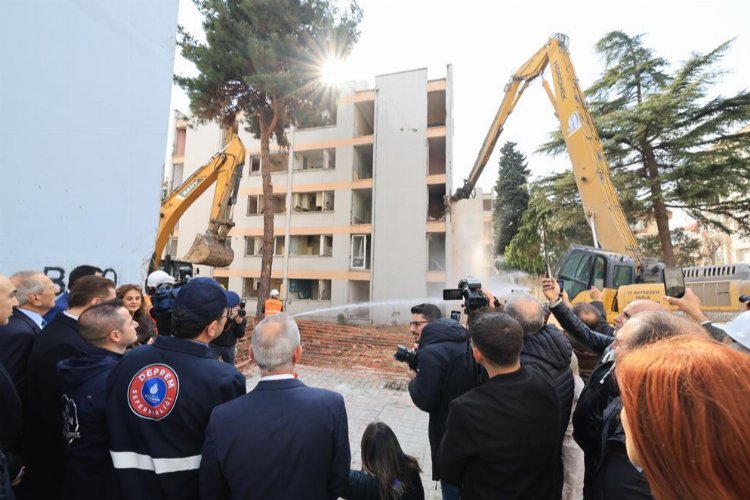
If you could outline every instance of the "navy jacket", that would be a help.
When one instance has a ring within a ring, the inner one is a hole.
[[[346,492],[341,497],[347,500],[381,500],[379,484],[376,477],[364,471],[351,470],[349,476],[349,485]],[[410,488],[405,491],[397,500],[425,500],[425,494],[421,480],[420,474],[415,470],[409,472],[408,480],[410,483]]]
[[[106,402],[106,381],[111,371],[123,356],[88,344],[80,355],[58,363],[58,371],[62,382],[64,425],[62,430],[68,454],[67,468],[65,477],[63,499],[80,500],[89,499],[94,500],[107,497],[106,493],[111,486],[113,470],[110,456],[105,412]]]
[[[8,372],[13,380],[18,394],[23,400],[25,396],[28,358],[34,343],[41,331],[41,329],[31,318],[14,306],[12,315],[6,325],[0,327],[0,362]]]
[[[130,351],[112,371],[107,384],[107,408],[106,413],[116,486],[125,499],[199,499],[198,470],[206,426],[214,408],[245,393],[245,378],[233,366],[213,359],[207,344],[169,336],[158,336],[154,344],[141,346]]]
[[[274,500],[332,500],[343,494],[348,483],[350,460],[347,416],[343,398],[340,394],[322,389],[308,387],[298,379],[284,379],[261,382],[247,395],[224,404],[215,409],[207,429],[200,470],[201,499]]]
[[[547,325],[537,334],[525,336],[521,356],[521,361],[524,366],[542,371],[549,376],[558,395],[561,412],[560,442],[561,444],[570,418],[574,388],[574,380],[570,365],[572,350],[572,346],[563,333],[553,325]]]
[[[443,318],[427,324],[422,331],[417,352],[417,376],[409,383],[409,392],[412,400],[417,407],[429,414],[428,434],[431,450],[433,470],[433,479],[438,480],[437,455],[447,420],[450,402],[477,385],[477,368],[472,356],[466,329],[459,323],[451,319]]]
[[[24,494],[31,498],[57,499],[61,497],[66,463],[66,451],[61,431],[63,423],[62,419],[61,386],[57,371],[57,362],[78,355],[87,345],[78,332],[78,321],[61,312],[43,330],[35,342],[28,359],[28,369],[27,392],[24,409],[24,452],[27,468],[23,483]]]

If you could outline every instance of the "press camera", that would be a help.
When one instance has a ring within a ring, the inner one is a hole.
[[[482,290],[482,286],[480,280],[474,277],[468,277],[460,280],[456,289],[443,289],[443,300],[464,300],[464,310],[467,315],[480,308],[489,306],[489,302]]]

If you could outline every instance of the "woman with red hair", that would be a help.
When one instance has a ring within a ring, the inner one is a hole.
[[[627,452],[632,462],[642,469],[656,499],[737,499],[750,497],[750,369],[750,357],[708,338],[689,336],[677,336],[632,350],[617,361],[617,377],[623,403],[622,420],[626,435]]]

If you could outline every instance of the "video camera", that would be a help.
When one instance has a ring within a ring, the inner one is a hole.
[[[443,300],[464,300],[464,310],[467,315],[480,308],[489,306],[489,301],[481,289],[482,287],[480,280],[474,277],[468,277],[460,280],[456,289],[443,289]]]
[[[409,349],[402,345],[397,345],[397,350],[393,357],[397,361],[405,363],[412,369],[416,370],[416,349]]]

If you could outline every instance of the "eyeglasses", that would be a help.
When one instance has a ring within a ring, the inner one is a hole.
[[[424,320],[423,320],[421,321],[410,321],[410,325],[416,328],[417,327],[422,324],[425,324],[429,322]]]

